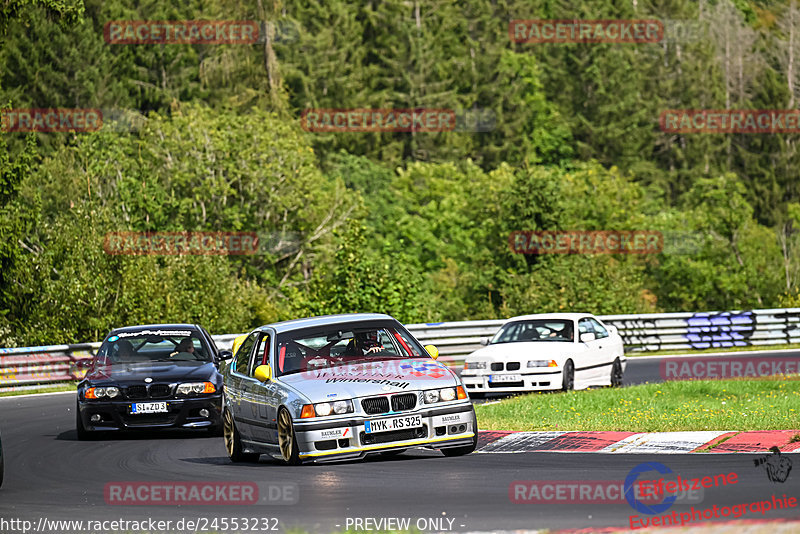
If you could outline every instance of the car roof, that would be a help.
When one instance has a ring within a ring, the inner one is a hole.
[[[280,333],[312,327],[334,325],[339,324],[356,323],[365,321],[382,320],[390,320],[395,321],[394,317],[384,314],[362,313],[355,313],[351,314],[343,314],[319,316],[292,320],[264,325],[256,330],[263,330],[269,328],[275,329],[276,333]]]
[[[200,326],[193,324],[161,324],[139,325],[115,328],[108,334],[114,334],[122,332],[135,332],[143,330],[151,330],[155,329],[164,330],[200,330]]]
[[[552,313],[532,314],[513,317],[507,320],[506,322],[511,322],[523,320],[542,319],[552,319],[577,320],[586,317],[596,317],[590,313],[570,313],[560,312],[558,313]]]

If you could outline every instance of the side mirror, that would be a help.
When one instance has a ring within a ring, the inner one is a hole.
[[[482,337],[479,342],[481,346],[486,346],[489,344],[490,338],[486,337]]]
[[[84,358],[86,359],[81,359],[77,360],[75,364],[77,369],[82,370],[88,370],[92,365],[92,359],[90,358]]]
[[[232,351],[228,350],[220,350],[218,354],[218,361],[226,361],[232,359],[233,355]]]
[[[591,332],[587,332],[585,333],[581,333],[580,336],[580,341],[585,343],[593,341],[597,338],[596,337],[595,333]]]
[[[272,373],[271,366],[267,364],[268,365],[261,365],[256,368],[254,372],[254,376],[257,380],[261,382],[265,382],[270,381],[272,377]]]
[[[425,346],[425,349],[434,360],[438,359],[439,355],[439,351],[438,348],[431,344]]]

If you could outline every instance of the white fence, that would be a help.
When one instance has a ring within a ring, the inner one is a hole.
[[[614,326],[623,338],[626,352],[637,352],[663,350],[683,350],[800,343],[800,308],[720,312],[677,313],[599,316],[604,322]],[[76,345],[62,345],[20,348],[0,348],[0,389],[14,389],[31,385],[80,379],[84,372],[77,364],[81,359],[92,358],[100,343],[85,343]],[[439,348],[442,361],[456,361],[479,348],[481,339],[495,334],[505,320],[483,320],[406,325],[412,334],[424,344],[434,344]],[[213,335],[215,341],[220,348],[230,348],[237,334]]]

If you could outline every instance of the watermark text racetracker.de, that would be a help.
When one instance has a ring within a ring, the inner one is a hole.
[[[786,133],[800,133],[800,110],[795,109],[749,110],[745,109],[721,110],[676,109],[662,111],[659,122],[661,130],[668,133],[682,133],[686,134],[699,133],[741,133],[745,134]]]
[[[103,114],[100,109],[90,108],[83,109],[75,108],[20,108],[18,109],[0,109],[0,132],[8,133],[17,132],[90,132],[100,130],[103,125]]]
[[[637,230],[631,231],[572,231],[556,230],[554,231],[514,231],[510,233],[508,240],[512,252],[522,254],[640,254],[659,253],[664,249],[664,238],[661,232]]]
[[[194,534],[204,532],[223,534],[229,532],[244,533],[275,532],[282,530],[279,519],[275,517],[239,515],[228,517],[207,517],[201,516],[162,520],[150,518],[126,519],[122,518],[97,520],[65,520],[42,517],[35,521],[26,519],[0,517],[0,532],[7,534],[110,534],[114,533],[127,534]]]
[[[232,505],[293,505],[299,501],[299,487],[295,482],[279,483],[258,483],[250,481],[240,482],[180,482],[176,481],[154,482],[124,482],[107,482],[104,487],[104,499],[108,505],[145,506],[207,505],[209,506]]]
[[[509,484],[509,499],[514,504],[535,503],[622,503],[627,501],[625,482],[621,480],[558,480],[548,481],[518,480]],[[677,504],[696,504],[702,502],[704,497],[703,487],[688,487],[681,485],[679,478],[666,481],[672,485],[660,493],[650,491],[646,486],[634,485],[629,489],[638,501],[647,504],[659,504],[665,497],[674,497]]]
[[[320,133],[347,132],[404,132],[408,133],[459,132],[484,132],[494,130],[497,116],[493,110],[480,108],[460,110],[437,108],[425,108],[403,109],[399,108],[369,109],[365,108],[331,109],[314,108],[303,110],[300,119],[301,127],[306,131]]]
[[[800,373],[800,359],[764,357],[719,357],[707,357],[675,358],[663,359],[660,364],[660,374],[662,379],[667,380],[710,379],[752,377],[760,377],[776,375],[786,375]]]
[[[658,43],[664,38],[664,24],[659,20],[536,20],[512,20],[509,24],[509,35],[512,42],[519,43]]]
[[[298,251],[303,236],[296,232],[283,231],[263,233],[249,232],[223,232],[184,231],[180,232],[110,232],[104,236],[103,248],[107,254],[114,255],[242,255],[265,254],[284,254]]]

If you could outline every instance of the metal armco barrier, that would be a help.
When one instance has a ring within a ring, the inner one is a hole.
[[[790,308],[721,312],[674,313],[600,316],[603,322],[616,328],[624,340],[626,352],[640,352],[662,350],[683,350],[800,343],[800,308]],[[0,348],[0,390],[11,389],[28,385],[54,383],[81,379],[86,372],[77,365],[80,360],[91,359],[101,343],[21,348]],[[480,342],[482,338],[493,336],[505,320],[480,320],[406,325],[410,332],[424,344],[434,344],[440,349],[440,361],[449,362],[456,361],[481,347]],[[230,349],[236,334],[213,335],[215,342],[220,349]]]

